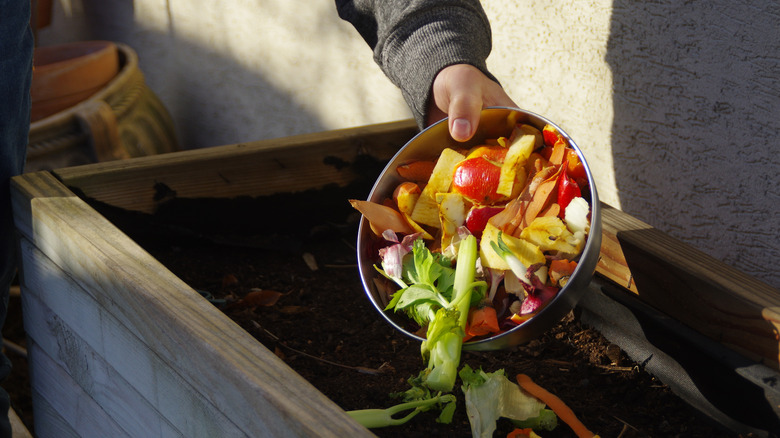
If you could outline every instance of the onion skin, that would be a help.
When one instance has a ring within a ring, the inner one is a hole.
[[[390,207],[372,202],[368,201],[351,199],[349,202],[355,209],[361,212],[366,219],[370,222],[372,230],[376,235],[381,236],[384,231],[389,229],[397,233],[406,234],[411,234],[415,233],[415,229],[410,225],[400,212]]]

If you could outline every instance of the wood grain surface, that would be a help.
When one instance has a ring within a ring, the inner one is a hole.
[[[22,293],[29,329],[36,345],[50,357],[34,364],[33,388],[54,413],[35,418],[38,423],[60,417],[64,424],[49,436],[61,436],[70,430],[87,437],[99,426],[132,436],[148,427],[155,431],[175,430],[179,436],[215,436],[209,431],[225,436],[372,436],[339,408],[223,314],[166,269],[78,197],[67,195],[67,189],[48,173],[39,172],[16,179],[14,201],[24,251]],[[63,396],[72,396],[77,386],[85,395],[75,397],[76,404],[63,403]],[[89,420],[90,415],[105,415],[113,421]]]

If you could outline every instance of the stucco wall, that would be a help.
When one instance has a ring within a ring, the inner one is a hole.
[[[780,257],[779,183],[780,73],[780,7],[774,1],[736,2],[721,0],[702,2],[599,0],[539,1],[483,0],[493,26],[494,48],[488,64],[518,105],[554,119],[577,140],[596,174],[601,199],[779,288],[780,274],[771,262]],[[39,33],[41,45],[90,38],[127,42],[137,51],[148,82],[173,114],[184,147],[203,147],[409,118],[401,96],[374,65],[368,48],[349,25],[338,18],[332,0],[134,0],[55,0],[54,23]]]

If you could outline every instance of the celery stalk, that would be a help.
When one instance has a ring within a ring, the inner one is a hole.
[[[386,409],[366,409],[347,411],[346,413],[366,428],[376,428],[403,425],[419,413],[433,408],[438,405],[448,405],[455,402],[455,397],[452,395],[439,395],[432,398],[421,400],[417,400],[399,404]],[[404,416],[399,418],[393,416],[408,410],[412,410]]]
[[[427,331],[426,340],[422,343],[421,350],[423,357],[428,357],[428,371],[425,382],[428,387],[434,390],[446,392],[452,391],[457,377],[457,370],[459,366],[463,339],[467,322],[472,292],[475,285],[475,271],[478,244],[476,239],[473,235],[469,235],[460,242],[458,251],[452,299],[449,307],[439,309],[430,323]]]

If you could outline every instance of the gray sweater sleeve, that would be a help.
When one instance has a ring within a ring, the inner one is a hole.
[[[486,60],[492,48],[490,23],[478,0],[336,0],[339,16],[352,24],[373,50],[375,61],[391,81],[399,87],[419,126],[423,127],[433,79],[441,69],[454,64],[471,64],[495,80],[487,69]]]

